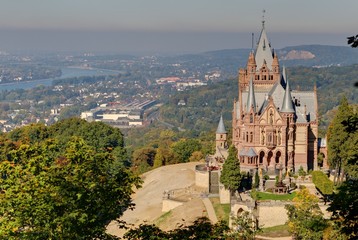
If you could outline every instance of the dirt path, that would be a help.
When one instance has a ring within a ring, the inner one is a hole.
[[[134,211],[127,210],[120,219],[137,226],[143,222],[152,223],[161,216],[163,215],[162,206],[163,192],[169,190],[185,188],[192,186],[195,182],[195,166],[199,163],[188,163],[164,166],[153,170],[144,174],[143,177],[144,182],[141,188],[137,191],[133,197],[133,201],[136,205]],[[180,207],[181,211],[180,217],[176,217],[172,221],[176,220],[181,222],[183,217],[185,220],[194,219],[203,215],[204,205],[201,201],[191,201]],[[107,228],[107,232],[120,237],[125,232],[116,226],[115,222],[111,222]],[[167,227],[170,228],[176,225],[176,222]]]

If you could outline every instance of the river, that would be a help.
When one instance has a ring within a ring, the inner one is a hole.
[[[25,89],[30,89],[40,85],[49,86],[52,84],[53,80],[71,78],[75,77],[92,76],[115,75],[120,73],[124,73],[122,71],[118,71],[105,69],[85,68],[66,67],[61,69],[62,73],[60,77],[54,78],[45,79],[30,81],[24,81],[9,83],[0,84],[0,91],[6,90]]]

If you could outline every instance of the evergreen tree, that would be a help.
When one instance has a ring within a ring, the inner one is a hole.
[[[353,112],[352,108],[348,103],[346,97],[343,97],[339,106],[336,114],[334,118],[329,127],[327,136],[328,138],[328,162],[330,166],[336,169],[335,178],[334,182],[342,180],[344,176],[344,168],[346,168],[346,157],[349,150],[351,146],[346,143],[349,138],[349,132],[347,131],[347,127],[344,123],[349,121],[349,119],[353,116]]]
[[[229,149],[229,153],[228,157],[225,161],[221,175],[220,180],[223,185],[232,192],[238,190],[240,186],[240,184],[242,177],[240,171],[240,163],[237,157],[237,150],[232,144]]]

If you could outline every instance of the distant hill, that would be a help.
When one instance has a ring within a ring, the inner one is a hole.
[[[315,45],[302,45],[300,46],[295,46],[283,48],[278,50],[278,53],[280,60],[282,66],[282,62],[286,66],[308,66],[306,67],[314,66],[318,67],[337,66],[345,66],[354,64],[358,64],[358,50],[349,47],[339,46]]]
[[[291,46],[276,50],[277,53],[280,59],[281,66],[304,66],[309,67],[346,66],[358,63],[358,50],[343,46],[313,45],[301,45],[299,46]],[[207,63],[210,59],[210,64],[222,66],[225,69],[236,74],[239,67],[245,67],[250,50],[251,49],[227,49],[223,50],[219,50],[206,52],[198,54],[194,54],[178,56],[176,60],[188,61],[197,63],[202,62]]]

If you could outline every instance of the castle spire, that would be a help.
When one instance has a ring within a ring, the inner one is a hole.
[[[286,77],[286,85],[285,94],[283,100],[282,109],[281,107],[281,112],[286,113],[294,113],[295,111],[293,105],[292,98],[290,90],[289,80]]]
[[[216,132],[216,134],[226,134],[227,132],[225,128],[222,115],[221,115],[220,119]]]
[[[257,70],[259,70],[262,66],[265,59],[269,69],[272,70],[273,55],[270,43],[266,34],[264,15],[263,17],[262,24],[262,28],[259,40],[257,46],[255,54],[255,59],[257,66]]]
[[[249,88],[247,101],[246,110],[248,112],[250,112],[252,106],[254,111],[256,114],[256,104],[254,91],[253,82],[253,78],[252,76],[249,84]]]

